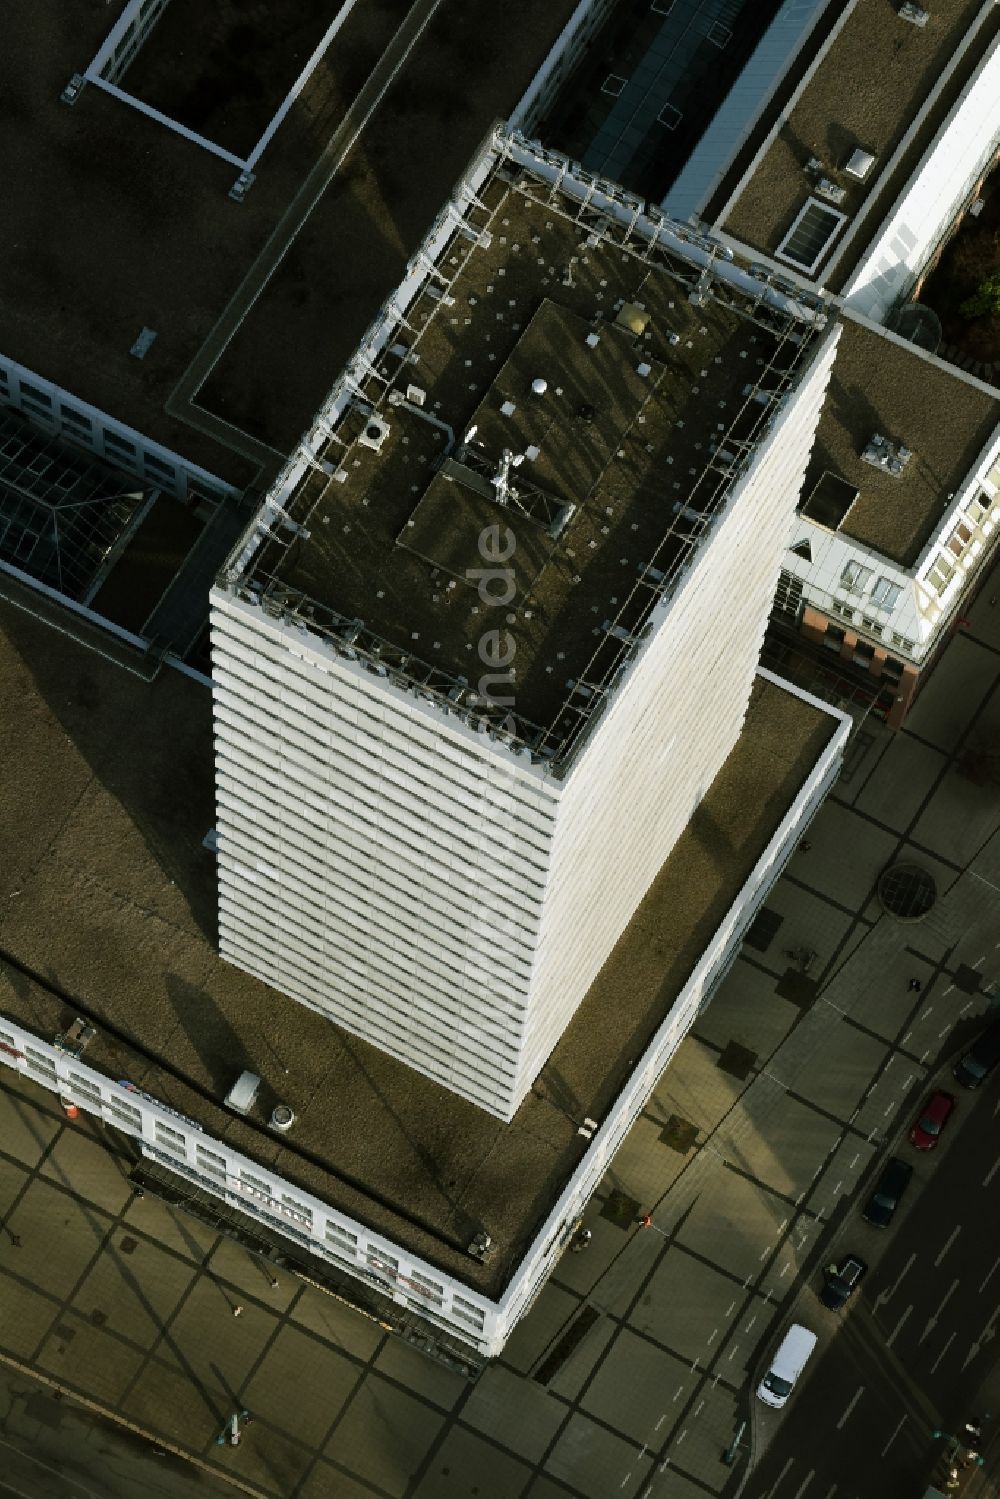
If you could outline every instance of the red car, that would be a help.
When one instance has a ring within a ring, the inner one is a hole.
[[[952,1094],[942,1091],[936,1091],[928,1099],[910,1132],[910,1141],[918,1150],[930,1150],[936,1146],[940,1134],[955,1108],[956,1100]]]

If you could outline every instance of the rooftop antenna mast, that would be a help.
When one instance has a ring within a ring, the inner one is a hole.
[[[514,454],[513,450],[505,448],[499,461],[497,471],[492,480],[496,493],[497,502],[504,506],[517,499],[517,493],[510,481],[510,473],[512,468],[520,467],[524,460],[525,454]]]

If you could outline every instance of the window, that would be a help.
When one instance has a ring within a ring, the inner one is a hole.
[[[464,1322],[478,1330],[482,1330],[485,1324],[485,1315],[483,1311],[459,1295],[452,1295],[452,1312],[455,1319]]]
[[[107,1106],[114,1123],[128,1133],[141,1134],[142,1122],[141,1111],[113,1092],[108,1101]]]
[[[894,632],[891,637],[894,644],[899,648],[908,651],[912,651],[915,643],[908,638]]]
[[[867,666],[874,660],[874,647],[863,641],[857,641],[854,648],[854,662],[858,664]]]
[[[883,626],[876,620],[867,616],[861,615],[861,625],[871,633],[881,636],[884,632]]]
[[[863,565],[856,560],[851,559],[845,565],[841,574],[841,585],[850,591],[858,593],[862,592],[873,575],[873,570]]]
[[[86,1098],[99,1104],[102,1102],[100,1089],[98,1085],[89,1078],[81,1074],[70,1072],[69,1079],[73,1093],[82,1098]]]
[[[227,1175],[227,1164],[224,1158],[201,1144],[197,1144],[195,1149],[196,1161],[200,1168],[214,1178],[224,1181]]]
[[[311,1228],[312,1224],[312,1213],[306,1206],[290,1196],[283,1193],[280,1200],[283,1214],[304,1227]]]
[[[419,1293],[425,1300],[438,1307],[443,1305],[444,1287],[415,1271],[409,1271],[406,1277],[410,1287]]]
[[[883,674],[898,681],[901,677],[903,670],[903,663],[894,658],[887,657],[884,663]]]
[[[367,1246],[365,1255],[366,1262],[371,1269],[382,1276],[395,1280],[399,1270],[398,1260],[374,1246]]]
[[[325,1229],[325,1238],[329,1244],[346,1253],[353,1259],[357,1257],[358,1236],[339,1224],[328,1220]]]
[[[89,418],[71,407],[64,405],[61,410],[62,423],[88,435],[92,435],[92,424]]]
[[[52,409],[52,398],[47,394],[25,382],[21,380],[20,389],[22,399],[45,409]]]
[[[846,220],[846,215],[811,197],[801,209],[775,252],[776,258],[810,272],[816,271]]]
[[[154,1138],[164,1149],[181,1155],[185,1154],[186,1144],[184,1134],[166,1125],[160,1119],[154,1119]]]
[[[48,1056],[26,1045],[24,1049],[28,1067],[48,1081],[56,1081],[56,1069],[54,1061]]]
[[[949,539],[947,544],[950,551],[957,556],[961,556],[966,547],[974,536],[971,529],[966,523],[959,523]]]
[[[871,601],[876,607],[890,611],[894,609],[902,593],[902,586],[888,578],[882,575],[871,590]]]
[[[133,458],[137,455],[135,445],[112,432],[106,431],[104,435],[104,445],[106,450],[111,449],[120,454],[126,454]]]
[[[832,624],[828,624],[823,640],[824,646],[832,650],[839,652],[845,640],[845,631],[841,628]]]
[[[774,606],[776,610],[797,619],[802,606],[803,594],[803,586],[802,581],[786,571],[782,570],[779,577]]]
[[[855,616],[854,610],[847,605],[837,600],[833,600],[830,606],[832,611],[837,613],[853,623]]]
[[[929,588],[940,596],[945,591],[955,571],[955,566],[953,562],[941,555],[928,573],[926,581]]]

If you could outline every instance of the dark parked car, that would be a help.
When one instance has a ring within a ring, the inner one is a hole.
[[[962,1057],[954,1068],[954,1075],[959,1084],[967,1088],[977,1088],[1000,1061],[1000,1019],[996,1019],[984,1030],[969,1050]]]
[[[874,1226],[881,1227],[888,1226],[910,1181],[913,1171],[913,1167],[898,1158],[892,1157],[885,1165],[873,1193],[865,1203],[862,1212],[863,1219]]]
[[[939,1090],[930,1094],[910,1132],[910,1141],[917,1149],[926,1151],[935,1147],[942,1131],[954,1111],[956,1100],[952,1094]]]
[[[839,1310],[854,1293],[867,1272],[868,1266],[859,1256],[849,1253],[839,1266],[835,1264],[828,1266],[825,1271],[825,1280],[820,1295],[821,1302],[830,1309]]]

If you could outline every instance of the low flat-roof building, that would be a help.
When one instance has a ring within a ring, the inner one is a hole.
[[[943,344],[939,319],[918,297],[943,244],[981,192],[1000,145],[1000,12],[993,3],[951,0],[929,6],[852,0],[832,19],[818,16],[763,104],[753,89],[760,62],[752,60],[691,159],[682,182],[663,202],[669,212],[682,202],[693,220],[739,251],[755,253],[758,273],[787,288],[820,284],[842,310],[843,334],[802,498],[801,517],[783,567],[775,618],[835,655],[849,676],[853,671],[878,715],[897,726],[993,553],[1000,516],[1000,363],[976,361]]]

